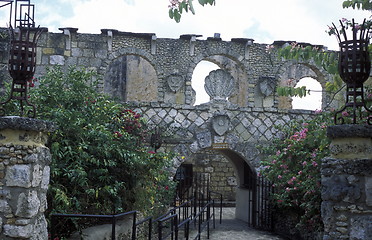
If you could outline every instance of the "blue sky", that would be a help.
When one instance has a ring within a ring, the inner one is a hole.
[[[43,27],[48,27],[50,32],[59,32],[58,27],[72,27],[79,28],[79,32],[88,33],[100,33],[100,29],[107,28],[122,31],[156,33],[158,38],[177,38],[183,34],[198,34],[203,35],[202,40],[216,33],[220,33],[223,40],[228,41],[232,38],[254,38],[256,43],[271,43],[276,40],[287,40],[324,45],[334,50],[338,49],[336,39],[327,35],[325,31],[332,22],[336,22],[343,17],[354,18],[359,22],[364,18],[370,16],[370,12],[350,9],[342,9],[342,0],[216,0],[216,6],[201,7],[195,0],[196,15],[184,14],[179,24],[168,18],[168,0],[31,0],[36,6],[36,23]],[[0,8],[0,26],[6,27],[8,20],[8,8]]]

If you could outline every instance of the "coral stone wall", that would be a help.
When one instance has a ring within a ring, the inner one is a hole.
[[[49,149],[45,146],[47,139],[47,132],[54,128],[51,124],[40,120],[12,117],[4,117],[0,119],[0,227],[1,225],[0,239],[4,240],[11,239],[30,239],[39,240],[48,238],[47,229],[47,224],[44,213],[47,208],[47,200],[46,195],[48,187],[50,174],[50,166],[51,157]]]
[[[330,157],[323,159],[321,171],[322,177],[322,216],[324,223],[324,240],[339,240],[343,239],[362,240],[367,240],[372,239],[372,126],[368,125],[341,125],[328,128],[328,136],[333,139],[330,147],[331,155]]]

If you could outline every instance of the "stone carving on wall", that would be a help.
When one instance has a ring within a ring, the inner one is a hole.
[[[183,85],[184,81],[184,79],[181,75],[175,74],[173,74],[167,77],[167,82],[170,89],[172,91],[175,93],[181,89]]]
[[[234,79],[231,74],[221,69],[216,69],[218,70],[211,71],[209,74],[205,79],[205,84],[204,86],[207,93],[210,96],[211,100],[226,100],[227,98],[231,96],[235,88],[235,83]]]
[[[225,114],[223,114],[219,113],[215,115],[212,120],[212,128],[217,134],[221,136],[225,134],[228,130],[230,125],[230,121],[229,117]]]
[[[196,132],[196,137],[198,144],[200,148],[204,148],[211,147],[212,145],[212,139],[210,131],[206,130],[207,131],[200,131]]]
[[[275,90],[276,80],[274,77],[261,76],[259,79],[259,88],[261,93],[266,97],[272,94],[273,94],[274,90]]]

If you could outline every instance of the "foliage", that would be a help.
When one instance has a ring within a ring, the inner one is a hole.
[[[337,52],[330,51],[326,51],[322,48],[314,46],[303,46],[296,43],[292,43],[291,45],[278,49],[278,55],[285,59],[291,59],[295,60],[299,62],[307,62],[312,61],[315,65],[324,70],[333,76],[333,82],[326,82],[326,91],[332,92],[336,92],[337,90],[341,88],[343,82],[338,73],[338,59]],[[282,90],[278,89],[278,93]]]
[[[58,130],[51,135],[51,150],[53,159],[51,166],[51,184],[49,192],[49,205],[54,212],[65,213],[83,213],[106,214],[116,213],[134,209],[146,211],[153,208],[155,202],[159,206],[170,203],[173,187],[170,177],[164,169],[170,164],[171,154],[149,152],[144,142],[146,135],[150,134],[146,126],[145,120],[137,113],[113,101],[96,91],[96,83],[92,72],[71,68],[65,73],[59,68],[48,69],[47,74],[41,78],[39,86],[33,90],[31,97],[39,107],[38,111],[41,118],[55,122],[59,126]],[[159,194],[155,189],[159,186],[168,186],[168,195]]]
[[[370,0],[347,0],[343,2],[343,8],[347,8],[352,7],[354,9],[356,8],[364,10],[372,10],[372,1]]]
[[[195,14],[195,12],[193,4],[193,0],[168,0],[170,1],[169,10],[169,16],[170,18],[175,20],[177,23],[180,22],[181,16],[183,12],[183,11],[188,12],[190,9],[190,13]],[[215,0],[198,0],[199,4],[203,6],[208,5],[206,4],[213,5],[215,4]]]
[[[287,126],[278,126],[279,130],[284,136],[276,139],[268,146],[263,148],[263,152],[269,155],[267,159],[262,162],[263,168],[261,173],[274,183],[275,191],[273,195],[273,200],[278,209],[284,212],[287,211],[296,212],[300,217],[297,227],[301,230],[317,231],[322,229],[322,223],[320,215],[321,194],[320,191],[320,169],[321,159],[329,155],[328,149],[330,141],[326,136],[326,128],[330,123],[330,114],[322,113],[319,112],[311,121],[290,122]]]

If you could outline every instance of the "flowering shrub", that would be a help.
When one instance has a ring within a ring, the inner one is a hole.
[[[95,84],[92,80],[93,73],[72,68],[65,72],[58,68],[54,68],[49,70],[45,76],[39,79],[39,86],[31,91],[32,97],[37,105],[40,118],[55,122],[59,127],[57,131],[51,134],[51,147],[52,158],[48,206],[53,212],[68,213],[112,214],[130,210],[139,210],[149,214],[158,207],[163,207],[172,202],[173,184],[168,172],[163,170],[171,164],[172,153],[151,153],[143,140],[148,132],[146,122],[141,115],[112,100],[101,94],[97,93]],[[157,187],[168,186],[167,191],[157,192]]]
[[[273,182],[276,191],[273,195],[273,200],[278,209],[284,211],[290,210],[297,213],[300,218],[297,227],[301,229],[305,228],[308,230],[320,230],[322,226],[320,215],[320,205],[321,201],[320,190],[320,169],[321,159],[329,155],[328,147],[330,142],[326,135],[326,127],[329,125],[332,118],[329,114],[322,113],[318,111],[316,116],[312,120],[305,122],[292,122],[287,126],[280,126],[279,129],[285,136],[281,139],[275,139],[270,146],[263,148],[264,152],[269,155],[267,160],[263,161],[263,168],[261,173]]]

